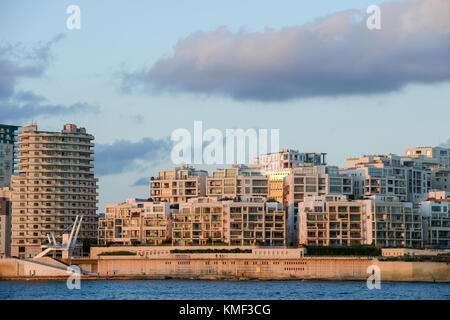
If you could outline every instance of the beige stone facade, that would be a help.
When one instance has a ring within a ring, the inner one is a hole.
[[[287,244],[296,246],[298,242],[299,229],[298,228],[299,221],[298,210],[298,206],[306,197],[311,196],[330,195],[334,194],[339,195],[353,195],[353,177],[340,174],[338,168],[333,166],[314,166],[310,164],[303,164],[292,170],[290,174],[285,179],[284,205],[287,212]]]
[[[234,166],[231,168],[214,170],[212,176],[207,178],[207,197],[231,198],[230,199],[241,196],[246,197],[263,197],[267,198],[269,194],[269,183],[268,176],[262,174],[261,170],[256,170],[243,166]]]
[[[209,197],[192,200],[180,205],[179,212],[174,214],[173,221],[172,240],[175,245],[196,245],[215,244],[244,245],[264,244],[269,245],[285,245],[285,225],[284,212],[281,204],[266,202],[264,198],[252,198],[237,200],[230,200],[222,201],[216,198]]]
[[[24,127],[19,137],[19,164],[18,175],[13,176],[12,183],[12,234],[11,255],[28,258],[34,256],[41,251],[41,245],[47,243],[47,234],[54,233],[57,239],[61,237],[63,231],[71,227],[76,216],[83,215],[83,223],[78,237],[80,244],[83,239],[97,239],[97,185],[98,179],[94,177],[93,152],[93,143],[94,137],[86,132],[85,128],[79,128],[71,124],[66,124],[61,132],[39,131],[36,125]]]
[[[206,183],[207,171],[201,170],[197,170],[191,167],[186,166],[176,168],[173,170],[168,170],[160,171],[157,178],[150,178],[150,189],[149,191],[150,197],[156,201],[167,201],[173,204],[183,203],[190,199],[198,197],[204,197],[206,194]]]
[[[136,244],[134,243],[157,245],[169,240],[171,236],[171,227],[172,225],[170,203],[166,202],[156,202],[139,199],[128,199],[123,203],[110,203],[106,204],[106,208],[105,217],[99,219],[98,231],[99,237],[99,244],[104,244],[113,243],[125,245]]]

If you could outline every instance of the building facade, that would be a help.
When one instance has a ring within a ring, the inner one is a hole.
[[[423,234],[421,212],[413,203],[407,202],[399,201],[397,197],[390,197],[372,196],[371,199],[361,200],[365,206],[366,236],[365,244],[374,245],[380,247],[400,247],[423,248]]]
[[[230,199],[238,197],[263,197],[267,198],[269,194],[269,180],[268,176],[264,175],[261,170],[247,167],[242,165],[240,166],[233,166],[232,168],[220,169],[213,171],[212,177],[208,177],[206,182],[207,188],[207,196],[210,197],[229,198]]]
[[[333,166],[314,166],[310,164],[304,164],[292,169],[291,173],[285,179],[284,205],[287,213],[286,223],[287,231],[287,241],[288,245],[297,246],[299,239],[299,225],[298,204],[302,202],[307,196],[336,195],[344,195],[353,196],[353,178],[348,175],[340,174],[338,168]]]
[[[32,257],[41,252],[41,245],[47,244],[47,234],[53,233],[57,240],[61,238],[62,234],[70,229],[77,216],[83,216],[83,223],[78,237],[80,244],[84,239],[97,240],[97,228],[98,218],[96,214],[97,206],[97,185],[98,179],[94,177],[93,152],[93,145],[94,136],[88,134],[84,128],[78,128],[72,124],[66,124],[61,132],[39,131],[37,125],[25,126],[19,136],[18,175],[13,176],[12,183],[12,218],[11,255],[21,257]]]
[[[425,246],[433,248],[450,248],[450,193],[445,191],[438,192],[430,192],[428,199],[421,202],[420,205],[420,209],[422,214]]]
[[[172,239],[174,245],[204,245],[211,244],[242,245],[267,245],[272,246],[285,244],[285,227],[284,212],[280,203],[272,202],[266,202],[265,198],[245,198],[233,200],[220,200],[216,198],[209,197],[189,200],[186,204],[180,204],[179,212],[174,214],[173,219]]]
[[[193,198],[200,197],[204,197],[206,194],[206,178],[208,174],[206,170],[198,170],[187,166],[182,167],[178,167],[173,170],[168,170],[160,171],[157,178],[150,178],[150,197],[156,201],[166,201],[173,204],[181,203]]]
[[[440,167],[450,167],[450,148],[438,147],[418,147],[416,148],[409,148],[405,150],[405,155],[409,157],[416,158],[430,158],[436,160]]]
[[[309,163],[313,165],[326,165],[326,153],[302,153],[297,150],[289,149],[284,149],[279,152],[260,155],[252,159],[252,167],[268,171],[276,171],[290,169],[295,167],[303,163]]]
[[[363,203],[356,201],[348,201],[346,196],[329,196],[314,196],[306,197],[303,202],[300,202],[298,206],[299,214],[299,243],[310,246],[343,246],[360,245],[364,243],[365,235],[365,220]]]
[[[10,240],[11,228],[11,194],[10,189],[5,187],[6,188],[0,188],[0,258],[10,257],[10,246],[11,238]]]
[[[128,199],[123,203],[107,203],[106,208],[105,217],[99,219],[98,232],[98,240],[99,244],[106,244],[110,243],[126,245],[139,244],[145,244],[158,245],[170,240],[172,222],[171,217],[172,213],[168,202],[157,202],[140,199]]]
[[[17,142],[17,130],[20,128],[17,126],[6,125],[0,124],[0,188],[6,187],[10,187],[11,183],[11,177],[14,173],[16,169]]]
[[[424,198],[431,187],[431,171],[422,167],[422,163],[411,158],[389,154],[385,155],[371,155],[347,159],[345,168],[340,172],[354,176],[354,190],[356,199],[374,195],[381,196],[396,196],[402,201],[418,202]]]

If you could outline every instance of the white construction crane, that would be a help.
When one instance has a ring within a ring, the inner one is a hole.
[[[76,244],[79,231],[82,223],[83,215],[79,215],[81,216],[77,216],[71,230],[70,235],[65,232],[62,236],[62,243],[58,245],[55,239],[55,235],[52,233],[47,235],[49,243],[41,246],[44,250],[40,253],[34,257],[34,259],[43,257],[52,251],[63,251],[63,257],[67,255],[67,259],[71,257],[73,249],[74,249]]]

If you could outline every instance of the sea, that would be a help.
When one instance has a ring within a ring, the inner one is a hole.
[[[113,281],[89,280],[81,280],[78,285],[73,282],[67,286],[67,281],[49,281],[32,280],[28,281],[0,281],[0,300],[218,300],[359,300],[450,300],[450,283],[416,283],[382,282],[379,289],[369,289],[366,282],[308,281],[231,281],[165,280],[141,280],[133,281],[117,280]]]

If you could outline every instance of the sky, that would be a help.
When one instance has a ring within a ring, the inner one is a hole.
[[[181,127],[193,132],[194,121],[202,120],[204,129],[215,128],[224,131],[229,128],[263,128],[280,130],[280,147],[307,152],[326,152],[329,165],[344,166],[346,158],[367,154],[402,153],[408,147],[449,144],[450,91],[450,1],[443,0],[378,1],[374,0],[258,1],[208,1],[204,0],[176,1],[101,1],[3,0],[0,5],[0,123],[24,126],[36,121],[40,129],[60,131],[64,123],[74,123],[95,136],[95,171],[99,181],[99,211],[103,212],[105,202],[120,202],[129,197],[148,197],[148,178],[157,175],[158,170],[175,167],[170,158],[172,132]],[[381,30],[368,30],[366,9],[371,5],[379,5]],[[80,7],[80,29],[68,29],[66,23],[70,15],[65,11],[70,4]]]

